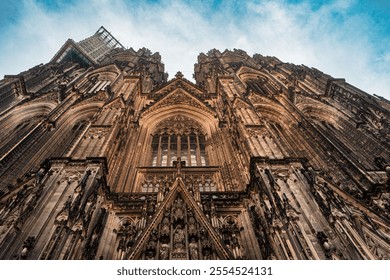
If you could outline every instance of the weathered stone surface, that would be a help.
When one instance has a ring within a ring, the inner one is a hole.
[[[160,55],[145,48],[139,50],[125,49],[103,27],[96,34],[80,42],[67,41],[49,63],[37,66],[16,76],[5,76],[0,89],[0,259],[330,259],[390,259],[390,121],[389,102],[372,96],[348,84],[342,79],[335,79],[313,68],[285,63],[274,57],[267,57],[257,54],[251,57],[243,50],[213,50],[199,55],[195,68],[195,83],[187,80],[180,71],[169,82]],[[116,43],[114,47],[104,40],[107,36]]]

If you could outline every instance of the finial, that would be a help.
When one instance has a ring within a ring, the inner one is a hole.
[[[175,76],[177,79],[182,79],[184,75],[183,75],[181,71],[178,71]]]

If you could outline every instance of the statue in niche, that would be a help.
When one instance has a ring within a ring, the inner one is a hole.
[[[137,233],[137,231],[135,226],[133,226],[129,229],[128,234],[128,239],[127,246],[128,248],[133,246],[135,242],[135,237]]]
[[[205,251],[203,258],[205,260],[211,260],[211,252],[207,250],[208,251]]]
[[[148,206],[147,209],[147,213],[150,217],[151,216],[154,214],[155,209],[155,205],[154,201],[151,201]]]
[[[191,260],[197,260],[199,259],[198,252],[198,245],[195,239],[196,238],[192,238],[190,244],[189,243],[190,256]]]
[[[173,243],[174,241],[174,248],[175,252],[179,252],[183,251],[184,246],[184,242],[185,236],[184,231],[181,226],[182,225],[177,225],[174,232]]]
[[[165,243],[163,243],[162,245],[161,243],[160,250],[160,259],[163,260],[167,260],[169,255],[169,245]]]
[[[233,253],[236,258],[238,259],[242,258],[241,248],[239,242],[238,237],[233,233],[231,237],[232,244],[231,248],[233,249]]]
[[[188,222],[188,234],[191,236],[197,235],[196,223],[194,217],[190,216],[192,217],[189,217]]]
[[[128,251],[129,248],[133,246],[135,242],[135,238],[137,234],[137,230],[136,226],[132,223],[126,219],[120,227],[118,231],[118,234],[122,236],[119,245],[117,249],[118,250]]]
[[[228,217],[223,225],[221,229],[221,232],[223,236],[223,240],[225,244],[232,252],[236,259],[241,259],[243,254],[242,255],[242,250],[239,239],[240,234],[240,230],[238,226],[236,221],[231,217]]]

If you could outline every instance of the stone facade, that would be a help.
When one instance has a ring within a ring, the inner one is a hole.
[[[201,53],[195,66],[194,84],[179,72],[168,81],[160,55],[145,49],[125,49],[103,27],[96,34],[78,43],[68,40],[51,61],[0,81],[0,259],[327,259],[390,259],[390,104],[387,100],[369,95],[340,79],[333,78],[316,69],[282,62],[276,58],[257,54],[252,57],[242,50],[210,50],[207,54]]]

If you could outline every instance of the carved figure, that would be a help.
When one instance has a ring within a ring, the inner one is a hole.
[[[163,260],[167,260],[169,255],[169,245],[165,243],[163,243],[162,245],[161,243],[160,250],[160,259]]]
[[[176,252],[179,252],[183,250],[184,244],[185,235],[183,230],[181,227],[181,225],[177,225],[174,232],[174,248]]]
[[[190,243],[189,246],[190,254],[190,258],[193,260],[198,260],[199,256],[198,255],[198,245],[195,239],[193,238],[192,238]]]

